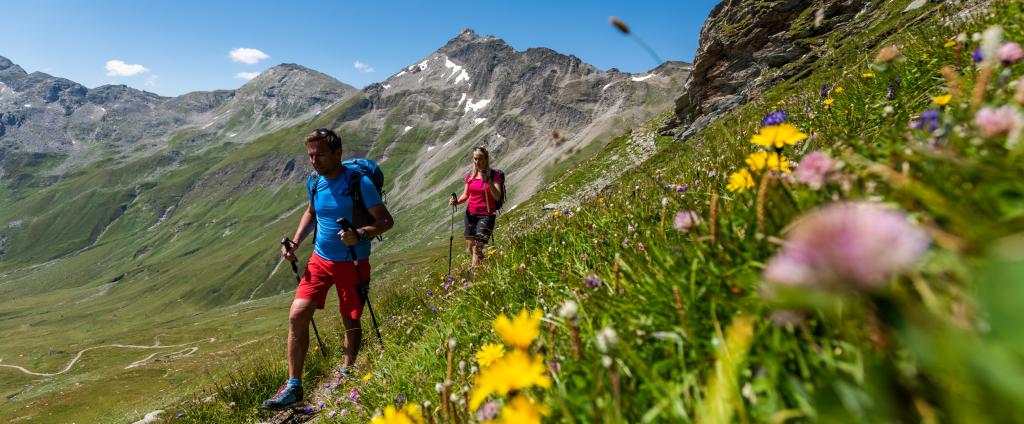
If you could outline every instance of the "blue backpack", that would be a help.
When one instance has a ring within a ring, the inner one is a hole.
[[[364,158],[353,158],[342,162],[346,172],[348,195],[353,199],[353,224],[357,228],[372,224],[373,219],[363,201],[361,192],[359,188],[360,181],[363,176],[367,176],[373,184],[382,200],[386,197],[383,189],[384,181],[384,173],[375,161]],[[307,180],[307,189],[311,204],[313,203],[315,185],[320,175],[313,170]]]

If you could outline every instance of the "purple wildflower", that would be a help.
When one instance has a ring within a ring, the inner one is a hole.
[[[664,190],[668,191],[673,189],[671,185],[666,185],[665,187],[664,185]]]
[[[830,86],[827,83],[822,85],[820,92],[820,97],[823,98],[829,97],[828,96],[831,90]]]
[[[428,290],[426,294],[427,294],[428,297],[432,297],[434,293],[433,292],[432,290]]]
[[[187,415],[183,412],[179,412],[176,416],[177,419],[180,419],[185,417]]]
[[[357,404],[359,403],[360,395],[358,389],[354,388],[349,392],[348,397],[348,399],[352,402]]]
[[[454,277],[450,275],[446,277],[446,281],[449,282],[453,281]]]
[[[320,410],[324,409],[325,405],[325,403],[323,402],[319,402],[318,406]]]
[[[601,281],[597,276],[593,275],[588,275],[584,280],[586,287],[594,289],[600,287]]]
[[[702,221],[695,211],[679,211],[675,216],[673,223],[673,227],[680,232],[687,232]]]
[[[629,245],[629,240],[627,236],[622,242],[622,246],[623,248],[627,248]]]
[[[489,401],[482,406],[476,413],[476,417],[478,421],[483,422],[495,419],[498,415],[500,410],[500,404],[496,401]]]
[[[447,282],[442,285],[442,288],[447,291],[448,290],[449,290],[452,284],[451,282]]]
[[[400,394],[396,397],[395,403],[397,408],[401,408],[403,405],[405,401],[405,399],[404,395]]]
[[[431,312],[436,314],[437,310],[436,306],[432,306],[431,308]]]
[[[980,48],[976,48],[978,49],[975,49],[972,55],[972,59],[975,63],[980,62],[984,59],[982,52]]]
[[[922,113],[919,119],[911,122],[910,124],[911,128],[918,129],[926,129],[930,132],[934,132],[937,128],[939,123],[940,111],[936,109],[929,109]]]
[[[776,109],[768,114],[764,117],[761,126],[769,126],[778,125],[782,123],[786,120],[787,116],[786,112],[780,109]]]
[[[884,285],[891,275],[904,271],[914,265],[927,249],[930,241],[924,232],[907,221],[903,213],[868,203],[841,203],[824,207],[806,214],[795,222],[782,250],[768,261],[764,276],[770,283],[792,287],[809,287],[830,289],[843,287],[866,291],[877,289]]]
[[[894,100],[896,96],[896,92],[902,81],[900,77],[895,77],[891,82],[888,87],[886,96],[888,100]]]
[[[657,179],[657,180],[660,184],[663,180],[663,179],[660,175]]]
[[[338,413],[334,410],[331,410],[327,415],[328,418],[332,418]]]
[[[796,177],[798,181],[807,185],[813,190],[819,190],[824,184],[828,175],[836,168],[836,162],[826,154],[820,151],[815,151],[803,157],[797,167],[796,172]]]
[[[306,414],[312,414],[314,411],[312,407],[306,406],[308,407],[305,407],[303,412]]]
[[[689,187],[685,186],[678,186],[678,187],[676,190],[677,192],[682,193],[687,191]]]

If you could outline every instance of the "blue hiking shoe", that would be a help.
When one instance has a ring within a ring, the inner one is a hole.
[[[303,390],[301,386],[289,386],[286,384],[280,387],[275,396],[274,396],[266,400],[261,404],[261,408],[267,410],[276,410],[285,409],[298,404],[302,402],[303,398]]]

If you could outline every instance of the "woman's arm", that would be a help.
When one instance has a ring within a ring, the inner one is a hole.
[[[494,181],[494,170],[492,169],[486,173],[487,177],[487,186],[493,199],[497,199],[501,194],[501,186],[503,183],[503,181],[499,182]]]
[[[467,201],[469,196],[468,189],[468,184],[464,186],[464,189],[462,193],[459,197],[457,203],[457,204],[461,204],[466,202]]]

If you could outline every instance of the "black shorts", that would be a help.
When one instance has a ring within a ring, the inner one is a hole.
[[[467,239],[475,239],[478,243],[486,244],[489,240],[494,229],[496,216],[494,215],[476,215],[471,213],[467,210],[465,214],[464,227],[464,237]]]

